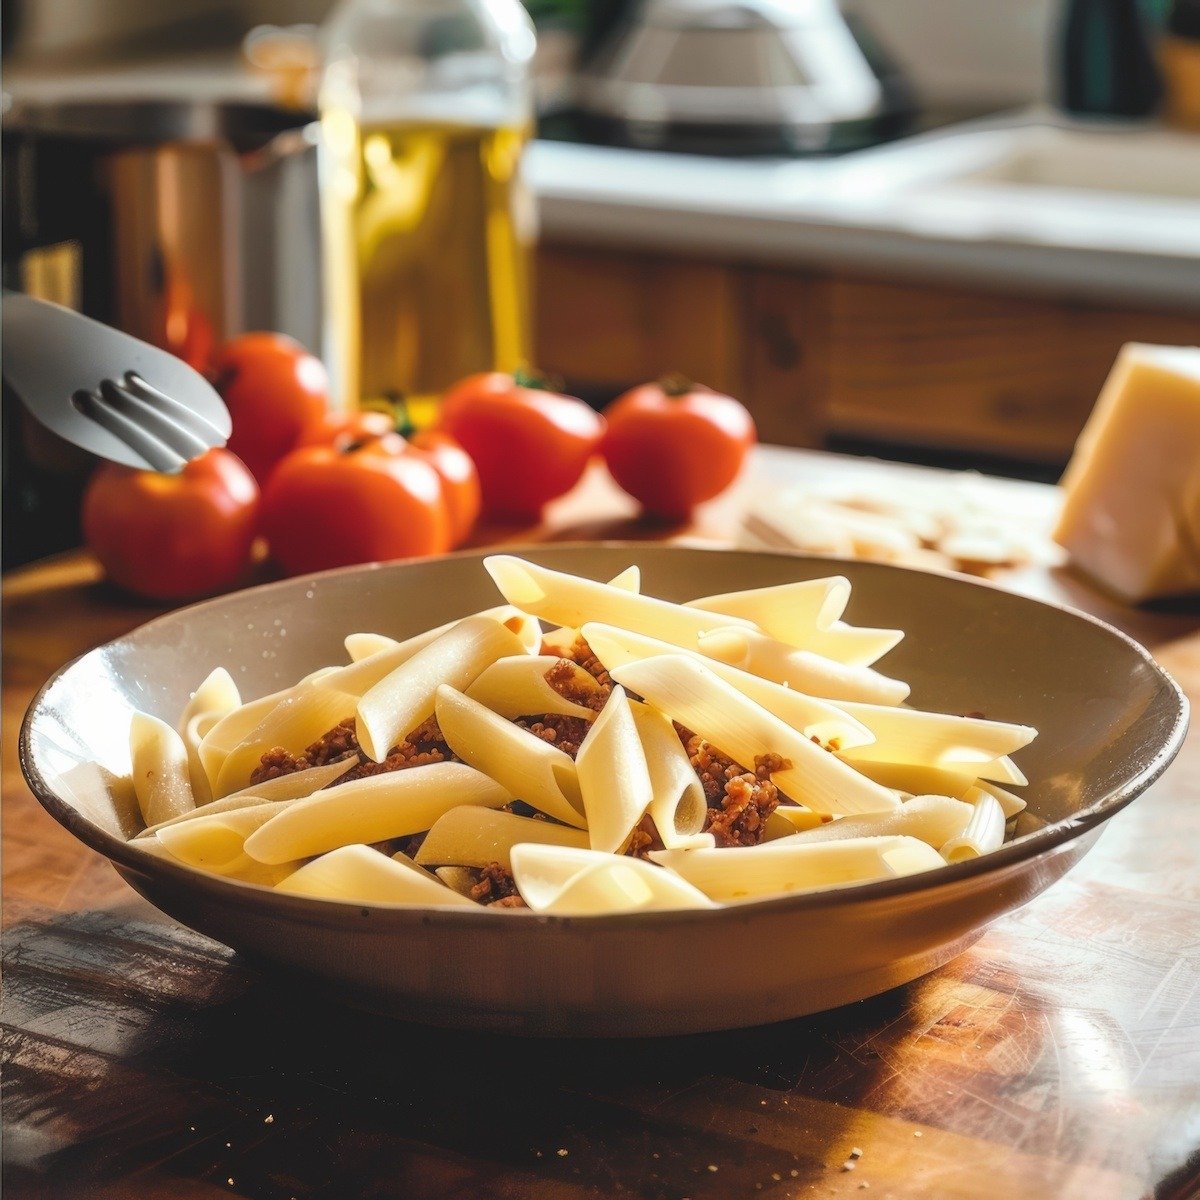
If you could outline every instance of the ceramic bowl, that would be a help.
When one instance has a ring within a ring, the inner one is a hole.
[[[1071,868],[1094,843],[1105,821],[1150,785],[1177,753],[1187,724],[1187,703],[1179,689],[1140,646],[1097,620],[970,580],[881,565],[759,553],[608,544],[531,548],[527,557],[551,567],[605,579],[637,561],[646,592],[674,600],[843,572],[855,586],[847,618],[858,624],[903,628],[908,635],[882,666],[911,683],[914,706],[1032,724],[1041,735],[1017,757],[1030,780],[1018,837],[993,854],[925,874],[720,909],[588,918],[544,917],[518,912],[356,905],[297,897],[196,872],[129,848],[127,726],[132,709],[145,709],[173,723],[192,690],[212,667],[226,665],[247,698],[278,689],[321,666],[344,660],[342,637],[363,629],[403,637],[497,602],[479,554],[344,570],[254,588],[169,614],[72,662],[45,684],[26,716],[20,740],[27,781],[51,816],[107,858],[135,890],[172,918],[276,969],[295,971],[350,1003],[432,1024],[542,1035],[611,1036],[687,1033],[772,1022],[868,997],[932,971],[978,939],[989,922],[1032,899]]]

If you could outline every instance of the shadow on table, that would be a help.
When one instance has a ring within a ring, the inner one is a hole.
[[[452,1196],[529,1195],[546,1183],[548,1196],[625,1193],[650,1198],[735,1196],[816,1175],[849,1152],[845,1125],[888,1068],[869,1046],[876,1032],[901,1037],[912,1007],[908,988],[819,1016],[723,1034],[621,1041],[535,1040],[429,1029],[347,1008],[309,993],[302,982],[258,973],[215,944],[161,923],[95,911],[21,923],[10,931],[6,948],[5,1113],[10,1181],[37,1180],[38,1189],[13,1188],[11,1194],[47,1195],[80,1180],[115,1180],[141,1173],[220,1183],[237,1194],[268,1197]]]

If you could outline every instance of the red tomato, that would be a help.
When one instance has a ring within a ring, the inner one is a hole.
[[[615,481],[651,514],[672,519],[684,518],[695,506],[723,492],[737,476],[756,437],[755,424],[746,409],[735,399],[691,384],[644,384],[625,393],[606,409],[607,430],[600,450]]]
[[[323,416],[328,404],[328,378],[323,364],[292,339],[275,333],[248,333],[232,339],[217,353],[213,370],[214,383],[229,409],[234,427],[227,447],[241,457],[261,485],[279,460],[297,446],[305,429]]]
[[[379,437],[395,432],[396,424],[391,416],[381,411],[362,410],[354,412],[324,412],[319,419],[305,427],[298,441],[297,446],[329,445],[342,448],[352,443]]]
[[[325,446],[301,448],[286,457],[275,469],[263,493],[262,525],[273,558],[289,574],[294,575],[359,563],[441,553],[450,548],[449,521],[439,476],[429,463],[408,452],[407,443],[396,434],[341,449]]]
[[[484,510],[490,515],[536,519],[546,503],[573,488],[598,446],[604,427],[601,417],[579,399],[527,386],[507,374],[493,373],[469,377],[453,387],[444,397],[438,427],[458,441],[472,458],[479,473]]]
[[[451,544],[456,547],[468,536],[479,515],[482,501],[479,476],[472,458],[455,440],[446,434],[431,429],[415,434],[410,440],[410,451],[428,462],[440,476],[450,524]]]
[[[105,462],[97,468],[89,482],[83,498],[82,521],[85,539],[114,583],[142,596],[162,600],[184,599],[220,590],[236,583],[250,561],[260,492],[248,469],[227,450],[215,449],[188,463],[178,475],[166,475]]]

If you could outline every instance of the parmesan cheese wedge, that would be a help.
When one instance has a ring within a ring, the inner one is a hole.
[[[1124,600],[1134,602],[1200,591],[1200,348],[1156,346],[1131,343],[1122,348],[1078,443],[1062,482],[1066,499],[1054,536],[1080,569]]]

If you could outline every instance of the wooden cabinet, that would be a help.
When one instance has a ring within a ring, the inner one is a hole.
[[[595,400],[615,394],[631,384],[675,370],[741,397],[755,413],[763,441],[815,447],[838,434],[872,442],[946,449],[1052,463],[1066,459],[1121,343],[1131,340],[1189,344],[1200,343],[1200,314],[1111,307],[906,281],[723,264],[622,251],[550,245],[539,252],[538,350],[540,363]]]

